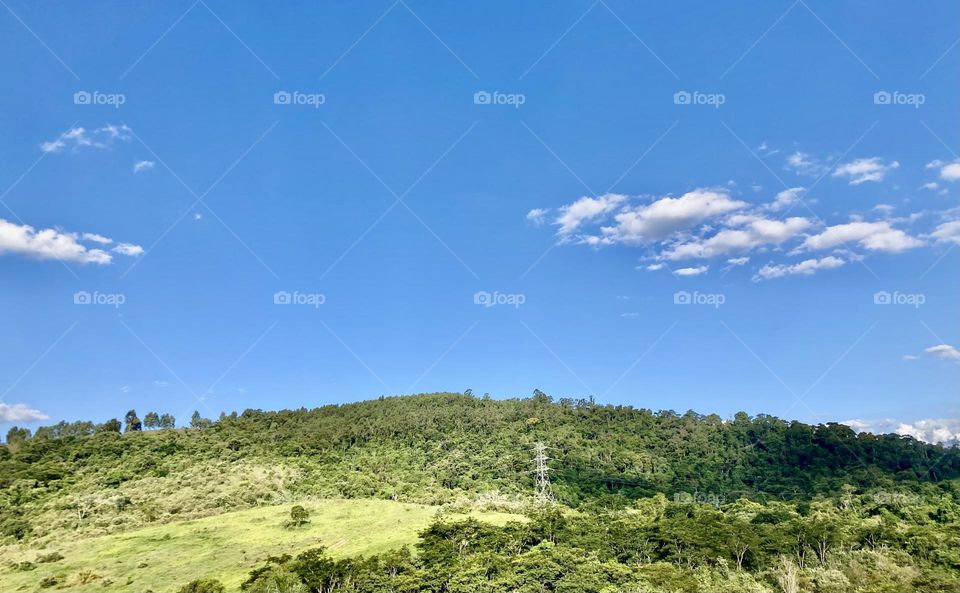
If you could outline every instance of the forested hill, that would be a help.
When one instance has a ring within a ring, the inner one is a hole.
[[[819,521],[826,509],[875,509],[893,526],[907,513],[915,527],[946,538],[925,524],[947,525],[953,516],[960,468],[960,451],[891,435],[856,434],[843,424],[809,425],[741,413],[728,422],[717,416],[597,405],[589,400],[558,400],[539,392],[529,399],[499,400],[449,393],[387,398],[339,406],[272,412],[248,410],[208,420],[195,413],[188,428],[175,428],[174,418],[151,411],[141,420],[132,409],[121,421],[60,423],[34,433],[12,428],[0,450],[0,541],[20,540],[37,549],[63,542],[65,533],[78,542],[89,536],[167,524],[254,506],[336,498],[375,498],[443,505],[444,512],[483,508],[526,512],[533,497],[533,445],[547,444],[553,488],[561,507],[579,507],[582,523],[570,528],[571,539],[629,516],[649,523],[633,539],[656,544],[648,556],[677,564],[658,568],[693,571],[699,565],[687,556],[695,550],[714,571],[711,554],[727,553],[697,540],[704,520],[741,521],[745,508],[767,508],[777,517],[788,511],[798,521]],[[790,521],[775,519],[778,539],[751,545],[751,556],[730,556],[770,581],[765,572],[796,540]],[[877,539],[875,518],[844,518],[864,528],[848,537],[871,550],[892,543],[915,554],[913,532]],[[562,562],[564,575],[581,563],[572,559],[607,549],[593,542]],[[419,571],[462,572],[445,564],[431,565],[428,553]],[[613,567],[620,571],[641,561],[626,555]],[[756,530],[740,526],[730,541],[741,541]],[[661,511],[616,515],[617,509],[645,509],[652,505]],[[923,548],[931,559],[946,539]],[[896,556],[896,566],[912,566],[908,556]],[[691,522],[677,536],[675,521]],[[862,578],[853,559],[850,578]],[[518,536],[526,545],[543,537]],[[869,574],[886,575],[887,568],[874,568]],[[955,558],[937,563],[955,568]],[[770,522],[763,512],[753,522]],[[550,546],[564,538],[551,534]]]
[[[532,445],[539,440],[549,445],[554,489],[559,499],[571,506],[611,494],[630,499],[662,492],[669,496],[679,492],[721,493],[728,500],[744,495],[801,498],[836,492],[846,483],[858,488],[886,487],[898,482],[936,482],[960,475],[960,452],[893,435],[856,434],[847,426],[833,423],[815,426],[740,413],[730,422],[715,416],[595,404],[586,400],[554,400],[538,391],[529,399],[498,400],[451,393],[382,398],[373,401],[278,412],[251,410],[222,416],[215,422],[193,420],[198,427],[120,432],[120,422],[62,424],[38,430],[31,439],[12,431],[9,445],[0,449],[0,479],[7,494],[3,506],[18,504],[9,494],[11,487],[41,489],[26,499],[41,499],[65,491],[117,488],[127,482],[171,476],[205,464],[246,462],[287,468],[282,487],[300,493],[442,502],[459,495],[494,491],[522,495],[532,491]]]

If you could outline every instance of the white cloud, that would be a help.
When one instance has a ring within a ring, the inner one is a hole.
[[[960,158],[959,158],[951,162],[946,162],[939,160],[934,160],[926,165],[926,169],[940,169],[939,177],[946,181],[955,181],[960,180]]]
[[[765,206],[766,210],[777,211],[786,208],[797,202],[805,190],[803,187],[794,187],[782,191],[777,194],[773,202]]]
[[[82,233],[81,238],[84,240],[90,241],[102,244],[108,244],[112,242],[112,240],[108,238],[98,234],[94,233]]]
[[[41,151],[48,153],[58,153],[69,147],[75,151],[82,147],[106,148],[115,140],[130,141],[132,137],[132,130],[124,124],[119,125],[107,124],[106,126],[90,131],[82,127],[74,127],[53,140],[41,143]]]
[[[701,275],[708,271],[708,266],[700,266],[696,267],[692,267],[682,268],[678,269],[673,272],[675,275],[684,277]]]
[[[662,263],[656,263],[646,266],[646,270],[651,271],[657,271],[662,269],[666,266]]]
[[[23,403],[8,405],[10,404],[0,403],[0,422],[31,422],[49,419],[49,416],[39,410],[29,407]]]
[[[527,212],[526,219],[532,223],[537,226],[541,226],[545,221],[545,217],[549,210],[550,209],[539,208],[535,208]]]
[[[857,185],[867,182],[877,182],[882,181],[889,172],[899,167],[899,163],[895,160],[885,164],[881,157],[871,157],[858,159],[841,165],[836,168],[831,176],[836,177],[847,177],[850,185]]]
[[[753,278],[754,281],[766,280],[778,278],[791,275],[813,275],[818,271],[824,269],[832,269],[837,268],[845,264],[843,260],[833,256],[828,256],[820,259],[808,259],[798,263],[789,265],[783,264],[778,265],[768,264],[762,267]]]
[[[859,432],[871,432],[877,434],[887,434],[891,433],[903,436],[909,436],[921,441],[932,443],[938,443],[950,446],[960,444],[960,419],[924,419],[911,422],[906,422],[889,419],[870,420],[854,419],[840,422]]]
[[[136,173],[151,169],[155,166],[155,162],[147,160],[141,160],[135,162],[133,166],[133,172]]]
[[[145,252],[141,246],[127,243],[120,243],[111,250],[122,255],[131,256],[137,256],[142,254]]]
[[[786,160],[786,167],[798,174],[813,176],[818,176],[826,172],[828,168],[818,160],[810,155],[801,151],[796,151],[788,156]]]
[[[943,223],[937,226],[935,230],[930,235],[941,242],[950,242],[960,244],[960,220]]]
[[[856,242],[866,249],[880,251],[896,253],[923,245],[922,241],[908,235],[901,230],[892,228],[889,221],[875,222],[859,222],[854,222],[830,226],[820,233],[807,237],[800,247],[799,250],[814,250],[829,249],[850,242]]]
[[[953,346],[945,344],[933,346],[925,349],[925,352],[937,358],[954,362],[960,362],[960,352]]]
[[[670,260],[679,260],[693,258],[711,258],[729,254],[746,252],[764,245],[779,245],[809,228],[813,224],[803,217],[792,217],[782,221],[762,218],[750,218],[738,217],[735,222],[749,220],[744,228],[725,229],[706,239],[680,244],[663,253],[663,257]]]
[[[615,216],[616,226],[603,227],[602,231],[607,242],[638,243],[647,243],[661,240],[678,231],[687,229],[706,220],[748,206],[745,202],[734,200],[724,190],[696,189],[677,198],[665,197],[648,204],[625,209]]]
[[[936,182],[928,182],[921,186],[922,189],[926,189],[932,191],[940,189],[940,185]]]
[[[560,228],[557,232],[562,236],[568,236],[578,229],[583,223],[588,222],[611,212],[626,201],[626,196],[615,194],[608,194],[597,198],[583,197],[573,203],[560,208],[560,213],[555,222]]]
[[[56,259],[84,264],[92,263],[99,264],[108,264],[112,262],[112,256],[101,248],[88,247],[80,242],[85,240],[100,244],[110,243],[112,240],[97,234],[89,233],[78,234],[49,229],[38,230],[28,225],[19,225],[0,218],[0,254],[7,253],[19,254],[40,259]],[[124,255],[131,255],[130,251],[137,249],[143,250],[138,246],[129,244],[120,244],[125,247],[118,251],[119,246],[113,250]]]
[[[729,259],[728,258],[727,263],[733,266],[739,266],[744,265],[750,261],[750,257],[746,256],[742,257]]]

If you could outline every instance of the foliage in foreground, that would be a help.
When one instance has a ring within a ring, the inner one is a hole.
[[[333,559],[321,548],[271,558],[251,572],[242,589],[248,593],[289,592],[355,593],[402,592],[470,593],[529,592],[579,593],[628,591],[749,592],[771,591],[827,593],[889,591],[960,591],[960,482],[940,488],[927,487],[923,496],[888,493],[855,496],[848,490],[837,497],[806,503],[756,503],[743,499],[719,507],[694,503],[670,503],[663,495],[637,501],[630,510],[564,513],[557,509],[541,512],[529,523],[512,523],[499,527],[470,520],[454,522],[437,521],[422,533],[416,556],[407,547],[368,557]]]

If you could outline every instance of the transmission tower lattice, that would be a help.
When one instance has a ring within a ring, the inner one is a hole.
[[[534,447],[535,458],[536,490],[536,498],[539,503],[544,504],[554,501],[555,499],[552,489],[549,476],[550,469],[548,465],[549,458],[546,453],[547,447],[541,442],[537,442]]]

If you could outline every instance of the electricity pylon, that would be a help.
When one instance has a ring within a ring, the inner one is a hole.
[[[540,504],[545,505],[555,500],[550,481],[549,475],[550,469],[546,463],[550,460],[546,453],[547,447],[541,442],[537,442],[534,447],[535,459],[534,457],[536,480],[536,499]]]

